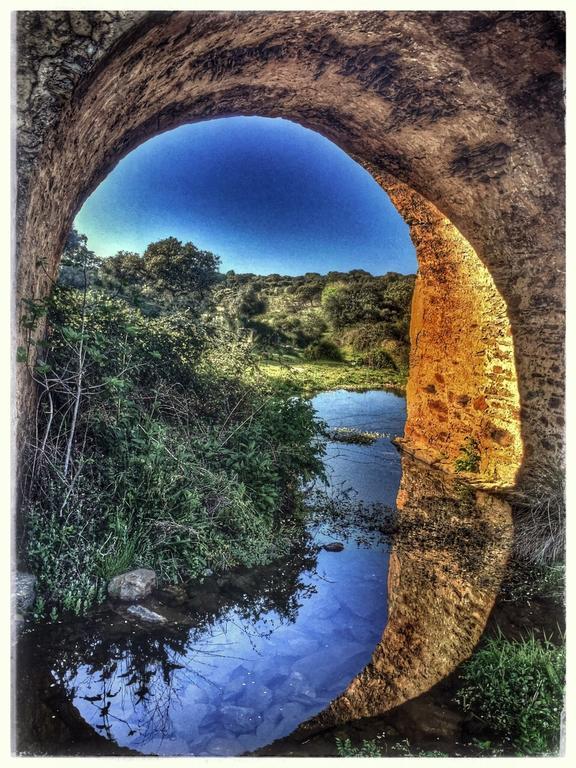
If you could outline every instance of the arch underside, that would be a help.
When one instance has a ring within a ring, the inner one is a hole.
[[[55,274],[62,245],[75,215],[89,194],[124,155],[146,139],[184,123],[235,115],[283,116],[325,135],[362,164],[383,187],[410,226],[419,261],[411,328],[412,347],[405,446],[418,456],[450,469],[468,437],[479,441],[482,479],[498,487],[515,485],[519,469],[529,471],[533,459],[552,455],[563,440],[563,115],[559,95],[562,67],[557,15],[544,13],[246,13],[200,13],[138,14],[106,48],[97,63],[81,73],[68,94],[53,101],[54,121],[44,134],[39,124],[34,160],[20,165],[18,223],[18,298],[45,295],[50,283],[36,263],[45,258],[49,277]],[[383,674],[368,687],[389,707],[410,695],[408,664],[393,696]],[[17,405],[22,425],[33,401],[33,391],[23,371],[18,371]],[[462,658],[464,645],[447,650],[441,664],[426,656],[437,679]],[[64,76],[75,78],[64,44],[51,63]],[[482,597],[478,634],[489,610],[490,597]],[[34,113],[34,86],[24,107]],[[352,705],[350,715],[365,711]]]

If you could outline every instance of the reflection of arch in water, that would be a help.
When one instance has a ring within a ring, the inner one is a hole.
[[[509,556],[513,533],[511,509],[507,503],[482,491],[476,491],[404,454],[402,461],[403,474],[398,499],[398,529],[393,539],[388,578],[389,619],[381,640],[374,653],[370,664],[352,682],[345,693],[334,701],[322,714],[300,727],[299,734],[362,717],[377,716],[428,690],[470,655],[481,636],[494,603]]]
[[[23,99],[24,115],[20,157],[21,175],[18,221],[20,298],[44,295],[48,284],[36,265],[40,255],[53,276],[66,232],[81,203],[119,159],[145,139],[183,123],[230,115],[283,116],[324,134],[364,165],[390,192],[404,217],[410,219],[422,266],[415,306],[414,344],[407,437],[428,458],[453,462],[466,435],[480,439],[485,478],[512,484],[521,459],[520,412],[525,459],[551,451],[563,430],[562,348],[563,342],[562,233],[560,229],[563,167],[561,76],[562,21],[557,14],[401,13],[193,14],[177,12],[101,21],[76,14],[60,33],[67,41],[48,62],[49,80],[34,71],[34,41],[49,21],[36,14],[23,26],[22,80],[38,98]],[[98,39],[98,65],[91,68],[89,55],[67,62],[79,40],[97,36],[99,22],[105,31]],[[31,412],[32,391],[20,368],[19,412]],[[559,93],[541,108],[543,82],[547,93]],[[472,354],[477,364],[463,364]],[[443,260],[432,258],[440,247]]]

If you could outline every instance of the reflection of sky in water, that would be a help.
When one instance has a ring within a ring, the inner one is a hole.
[[[379,502],[394,507],[401,477],[401,467],[398,452],[387,436],[369,445],[358,445],[333,442],[328,444],[325,461],[331,489],[345,491],[351,488],[351,495],[367,503]],[[382,433],[395,437],[403,435],[406,416],[405,399],[390,392],[379,391],[353,392],[339,390],[319,394],[313,400],[318,416],[324,420],[330,428],[341,427],[355,428],[364,431]]]
[[[386,623],[388,553],[384,545],[361,547],[350,539],[340,553],[318,552],[316,568],[300,573],[299,608],[292,623],[275,610],[262,611],[256,621],[234,606],[202,629],[188,629],[188,638],[182,647],[165,642],[163,665],[132,653],[129,638],[114,640],[114,653],[100,665],[85,663],[64,674],[65,685],[82,717],[103,735],[146,754],[236,755],[255,749],[289,734],[297,725],[323,709],[368,662]],[[360,499],[394,504],[400,476],[399,455],[386,438],[370,446],[329,445],[328,463],[331,474],[358,489]],[[319,415],[332,426],[347,426],[401,435],[405,416],[404,399],[385,392],[350,393],[334,392],[318,395],[314,401]],[[329,540],[317,529],[311,531],[317,544]],[[164,636],[155,630],[160,645]]]

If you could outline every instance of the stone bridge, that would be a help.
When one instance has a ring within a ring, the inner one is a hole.
[[[234,12],[30,12],[17,14],[18,135],[17,276],[18,298],[38,298],[46,293],[69,228],[82,203],[122,157],[148,138],[184,123],[234,115],[278,116],[293,120],[328,137],[368,169],[386,191],[410,226],[420,265],[414,303],[406,446],[425,459],[450,467],[468,436],[480,443],[482,478],[497,485],[512,486],[533,459],[553,454],[564,439],[564,189],[563,14],[555,12]],[[23,366],[17,368],[20,435],[34,398]]]
[[[287,118],[327,136],[364,166],[385,190],[410,226],[419,261],[411,328],[412,344],[405,446],[415,454],[449,469],[468,436],[479,440],[482,480],[504,488],[518,484],[538,459],[554,458],[564,439],[564,176],[563,15],[557,12],[161,13],[32,11],[18,14],[18,110],[17,287],[19,300],[46,296],[71,222],[84,201],[121,158],[146,139],[185,123],[237,114]],[[318,721],[324,724],[383,711],[421,693],[469,654],[481,633],[496,592],[462,582],[443,584],[434,562],[419,572],[409,556],[392,552],[390,620],[372,663]],[[22,440],[34,393],[23,366],[17,367],[18,438]],[[502,529],[501,542],[510,545],[509,508],[483,505]],[[405,472],[398,506],[405,509],[411,474]],[[508,551],[496,558],[500,570]]]

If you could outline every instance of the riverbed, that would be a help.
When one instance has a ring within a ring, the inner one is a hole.
[[[19,652],[19,713],[27,712],[27,728],[20,730],[19,752],[30,754],[104,754],[103,742],[144,755],[232,756],[250,752],[288,735],[300,724],[324,709],[368,663],[387,622],[388,543],[375,535],[367,538],[354,518],[336,527],[316,516],[307,524],[307,535],[289,559],[262,568],[244,569],[206,579],[203,584],[189,585],[187,599],[174,606],[152,597],[144,604],[168,617],[169,623],[158,629],[134,622],[121,606],[104,605],[90,617],[36,628],[22,636]],[[366,430],[380,434],[372,443],[360,445],[328,441],[325,460],[327,484],[318,484],[315,491],[348,499],[350,504],[375,505],[392,515],[401,475],[400,458],[390,438],[402,434],[406,415],[404,398],[387,391],[351,392],[341,390],[320,393],[312,400],[318,415],[329,427]],[[327,551],[324,547],[331,544],[340,551]]]

